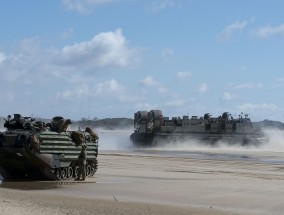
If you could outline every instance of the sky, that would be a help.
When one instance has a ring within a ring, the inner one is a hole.
[[[25,116],[51,118],[58,115],[76,120],[83,119],[122,117],[132,118],[135,112],[142,110],[160,109],[165,116],[203,116],[205,112],[217,117],[226,111],[237,117],[241,113],[248,114],[252,121],[258,121],[266,119],[284,121],[284,0],[252,0],[248,1],[242,0],[78,0],[52,0],[46,1],[30,0],[22,1],[10,0],[1,2],[0,13],[0,116],[6,116],[10,114],[19,113]]]

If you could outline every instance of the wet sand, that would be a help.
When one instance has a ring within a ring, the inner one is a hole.
[[[22,182],[16,181],[3,181],[0,185],[0,214],[19,214],[23,215],[44,214],[148,214],[212,214],[283,214],[284,208],[284,153],[277,152],[231,151],[216,152],[206,151],[179,152],[150,150],[142,151],[108,151],[101,151],[99,158],[99,169],[94,178],[90,178],[85,182],[78,182],[70,181],[60,182],[26,181]]]

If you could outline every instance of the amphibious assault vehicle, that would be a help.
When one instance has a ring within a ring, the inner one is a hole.
[[[250,119],[247,114],[242,114],[237,118],[235,120],[229,112],[225,112],[220,116],[216,117],[212,117],[211,114],[207,113],[202,117],[192,116],[190,119],[189,116],[177,117],[164,117],[161,110],[151,110],[150,112],[144,111],[139,111],[134,114],[134,133],[131,134],[130,138],[134,144],[140,146],[162,145],[169,142],[184,141],[189,142],[192,140],[196,140],[201,143],[214,145],[218,142],[221,141],[228,144],[255,145],[262,143],[265,139],[260,129],[254,128]]]
[[[71,124],[71,120],[60,117],[54,117],[50,123],[45,123],[29,117],[23,117],[19,114],[14,114],[14,118],[8,115],[8,118],[4,124],[6,131],[0,133],[0,174],[4,179],[31,178],[42,178],[54,180],[62,180],[76,178],[78,173],[78,156],[80,153],[81,149],[86,147],[87,157],[86,172],[87,176],[93,176],[97,170],[98,142],[98,137],[95,132],[88,128],[84,131],[68,131],[68,125]]]

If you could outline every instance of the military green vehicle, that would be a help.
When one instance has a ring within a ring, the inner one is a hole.
[[[150,112],[146,111],[139,111],[134,114],[134,133],[131,134],[130,138],[135,145],[140,146],[164,145],[169,142],[173,143],[182,141],[189,142],[192,140],[202,143],[213,145],[221,141],[228,144],[249,145],[257,145],[265,142],[267,139],[259,128],[254,127],[250,119],[247,114],[240,114],[238,118],[233,118],[229,112],[225,112],[221,115],[217,117],[212,117],[211,114],[207,113],[202,117],[193,116],[190,118],[189,116],[177,117],[164,117],[161,110],[151,110]]]
[[[98,167],[97,159],[98,153],[98,137],[95,132],[88,128],[84,131],[68,131],[67,126],[71,124],[71,120],[60,117],[54,117],[50,123],[45,123],[30,117],[23,117],[19,114],[14,114],[13,118],[9,115],[4,124],[6,131],[0,133],[0,175],[5,179],[40,178],[54,180],[62,180],[76,178],[78,173],[78,156],[83,146],[87,148],[87,154],[86,175],[90,177],[94,175]]]

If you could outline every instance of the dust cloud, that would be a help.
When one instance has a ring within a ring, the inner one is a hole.
[[[267,129],[263,131],[268,140],[268,142],[264,144],[259,147],[259,150],[271,151],[276,152],[284,151],[284,132],[283,130],[275,129]]]
[[[133,133],[133,130],[109,130],[97,129],[96,132],[98,133],[99,137],[99,150],[125,150],[129,149],[133,147],[130,138],[131,133]]]
[[[284,131],[277,129],[267,129],[263,130],[265,137],[264,143],[256,145],[250,145],[244,146],[240,144],[236,144],[230,145],[224,141],[220,141],[212,145],[196,140],[193,139],[181,141],[175,140],[165,140],[153,147],[135,147],[130,140],[130,135],[134,132],[131,129],[127,130],[112,130],[96,129],[96,131],[99,135],[99,150],[122,150],[145,149],[169,151],[213,151],[211,152],[218,151],[263,151],[280,152],[284,152]]]
[[[223,151],[257,151],[284,152],[284,131],[277,129],[263,129],[264,138],[263,142],[259,144],[255,145],[255,144],[250,145],[250,144],[244,146],[239,143],[234,144],[230,144],[225,141],[221,141],[221,140],[217,142],[213,145],[207,144],[198,140],[192,139],[185,140],[181,141],[174,140],[166,140],[157,144],[154,148],[155,150],[184,151],[210,151],[214,152],[214,151],[218,152]]]

